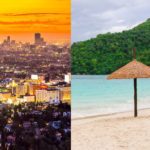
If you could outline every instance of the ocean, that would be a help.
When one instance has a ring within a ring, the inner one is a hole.
[[[107,76],[105,75],[73,75],[72,78],[72,118],[76,118],[83,117],[98,115],[103,115],[121,112],[129,111],[133,111],[134,107],[134,103],[133,80],[131,79],[111,80],[107,80]],[[137,80],[138,102],[138,109],[150,108],[150,79],[139,79]]]

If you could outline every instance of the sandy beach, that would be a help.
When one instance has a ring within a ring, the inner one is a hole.
[[[115,114],[104,116],[100,116],[90,117],[79,119],[72,119],[72,150],[150,150],[150,109],[146,109],[144,110],[139,110],[137,119],[133,117],[133,112],[128,112]]]

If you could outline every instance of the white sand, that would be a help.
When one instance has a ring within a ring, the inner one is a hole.
[[[145,109],[147,110],[140,110],[138,116],[140,117],[134,118],[133,116],[133,112],[126,113],[122,113],[108,116],[103,116],[76,120],[72,120],[72,150],[150,150],[150,109]]]

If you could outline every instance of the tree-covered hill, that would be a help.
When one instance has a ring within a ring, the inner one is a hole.
[[[133,59],[132,50],[134,46],[136,49],[136,59],[148,65],[150,65],[150,19],[147,20],[147,21],[130,30],[121,32],[119,33],[111,33],[101,34],[97,35],[97,37],[86,41],[74,43],[73,42],[71,50],[72,56],[72,73],[75,74],[108,74],[114,71],[120,67],[124,65]]]

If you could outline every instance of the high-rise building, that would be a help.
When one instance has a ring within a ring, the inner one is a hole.
[[[45,38],[42,38],[40,33],[35,33],[35,45],[40,45],[45,44],[44,39]]]
[[[7,36],[7,43],[10,44],[10,36]]]
[[[35,33],[35,44],[37,45],[41,43],[41,34],[39,33]]]
[[[50,96],[47,92],[47,90],[36,90],[36,100],[37,102],[41,102],[48,101],[48,99]]]
[[[60,94],[59,97],[60,95],[60,100],[62,100],[64,102],[70,102],[71,98],[71,88],[69,87],[62,87],[60,90]]]
[[[64,81],[68,83],[69,85],[71,82],[71,73],[67,73],[69,74],[64,75]]]
[[[28,89],[27,84],[19,84],[16,88],[16,97],[18,97],[26,95],[28,93]]]
[[[36,95],[35,93],[36,97],[36,102],[45,102],[43,101],[47,102],[51,99],[52,100],[57,99],[55,98],[59,97],[59,91],[57,90],[36,90]]]

